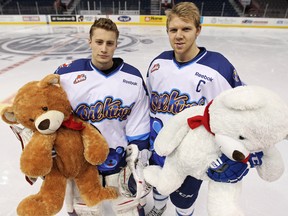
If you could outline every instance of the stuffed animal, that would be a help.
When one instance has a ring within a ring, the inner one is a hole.
[[[242,86],[229,90],[225,91],[218,96],[206,107],[200,106],[188,108],[171,118],[167,123],[160,131],[154,143],[155,151],[161,156],[166,156],[165,162],[163,168],[156,166],[149,166],[144,169],[144,176],[145,180],[157,189],[162,195],[168,195],[177,190],[181,185],[186,177],[189,175],[202,180],[208,180],[208,214],[211,216],[240,216],[244,215],[238,204],[237,200],[241,191],[241,181],[234,181],[237,183],[227,183],[214,181],[209,178],[207,174],[207,170],[211,169],[211,165],[224,153],[229,159],[242,164],[248,162],[251,153],[258,152],[263,152],[262,166],[256,166],[257,172],[260,177],[267,181],[274,181],[280,178],[284,171],[284,163],[280,154],[275,145],[288,137],[288,107],[286,103],[274,93],[267,89],[255,86]],[[246,165],[247,171],[242,173],[245,175],[250,167]]]
[[[101,201],[107,199],[113,199],[117,197],[117,192],[115,188],[107,187],[103,188],[101,183],[96,165],[103,163],[108,156],[109,148],[107,143],[104,138],[95,127],[88,123],[82,121],[72,114],[72,110],[66,94],[59,84],[59,75],[50,74],[40,81],[36,81],[30,82],[20,88],[15,97],[12,106],[8,106],[3,109],[1,113],[2,119],[9,124],[20,124],[33,131],[33,135],[25,147],[21,155],[20,162],[20,167],[23,173],[29,177],[36,178],[40,176],[44,176],[42,185],[38,193],[27,197],[21,201],[17,208],[18,215],[48,216],[54,215],[62,209],[64,199],[67,179],[72,179],[74,180],[85,203],[89,206],[95,205]],[[57,156],[52,158],[52,150],[57,152]]]

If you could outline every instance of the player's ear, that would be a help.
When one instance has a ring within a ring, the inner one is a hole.
[[[202,26],[200,24],[197,28],[196,35],[199,36],[202,29]]]
[[[88,38],[88,44],[91,49],[91,40],[92,39]]]

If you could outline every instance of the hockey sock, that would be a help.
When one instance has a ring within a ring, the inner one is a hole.
[[[168,200],[168,196],[164,196],[160,194],[154,189],[153,188],[153,192],[154,204],[155,208],[159,210],[163,208],[167,203]]]
[[[194,212],[194,206],[195,208],[194,203],[191,207],[186,209],[176,208],[176,215],[179,216],[192,216]]]

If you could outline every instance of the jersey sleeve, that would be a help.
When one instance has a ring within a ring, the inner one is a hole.
[[[57,66],[59,67],[55,70],[54,74],[59,74],[59,75],[63,74],[64,71],[68,69],[65,68],[68,68],[72,62],[71,60],[71,62],[62,64],[63,65]]]
[[[150,78],[149,74],[150,68],[149,69],[147,73],[146,82],[146,83],[148,95],[151,95],[151,91]]]
[[[237,71],[233,65],[229,62],[228,63],[227,69],[230,73],[229,72],[226,78],[229,83],[230,84],[232,88],[234,88],[238,86],[242,86],[243,84],[237,72]]]
[[[151,91],[151,75],[150,77],[151,72],[153,69],[154,66],[155,68],[154,64],[156,57],[150,64],[147,71],[146,78],[146,85],[149,97],[150,97],[152,89]]]
[[[232,88],[243,85],[241,80],[237,72],[237,71],[230,61],[225,57],[222,55],[218,53],[217,57],[214,57],[216,62],[217,60],[219,65],[219,70],[218,70],[221,75],[225,78]]]

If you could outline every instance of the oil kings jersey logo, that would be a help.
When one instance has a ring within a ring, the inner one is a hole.
[[[113,97],[108,97],[103,101],[98,101],[94,104],[86,105],[88,104],[82,104],[78,105],[75,112],[80,118],[86,121],[99,122],[103,120],[104,119],[117,119],[120,121],[126,120],[127,118],[130,114],[135,103],[130,104],[132,105],[127,106],[123,106],[122,101],[118,99],[113,99]]]
[[[201,105],[205,105],[206,102],[207,104],[207,100],[205,97],[201,97],[198,101],[189,101],[189,95],[185,94],[181,94],[179,90],[172,90],[170,94],[166,93],[164,93],[160,94],[156,92],[152,92],[151,96],[150,105],[150,111],[155,114],[156,113],[169,113],[174,115],[182,111],[187,108],[194,106]]]

